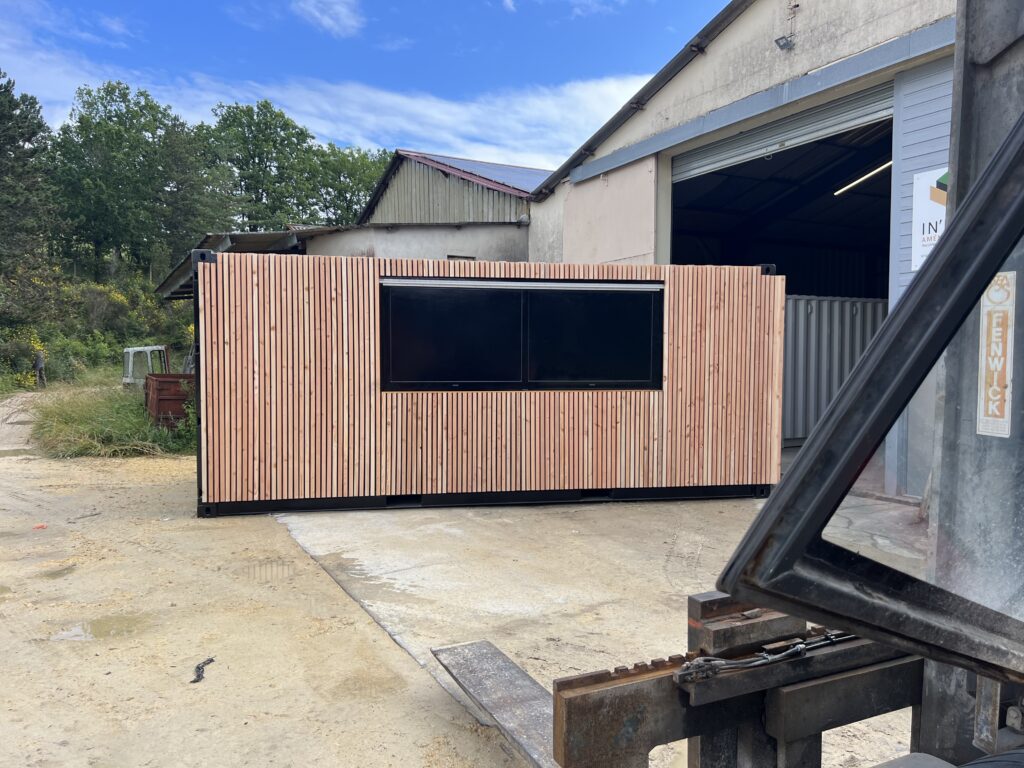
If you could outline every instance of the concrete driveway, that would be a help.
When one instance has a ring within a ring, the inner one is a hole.
[[[686,601],[688,594],[709,590],[762,502],[746,500],[517,506],[281,515],[296,541],[403,647],[462,703],[470,704],[431,655],[429,648],[481,639],[490,640],[546,687],[555,678],[668,656],[686,651]],[[909,714],[899,713],[825,734],[826,765],[848,767],[878,763],[908,751]],[[682,748],[668,748],[655,757],[651,765],[684,765]]]

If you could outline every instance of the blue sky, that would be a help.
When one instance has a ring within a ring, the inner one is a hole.
[[[552,168],[565,159],[718,11],[725,0],[469,0],[429,2],[418,0],[174,0],[0,0],[0,68],[42,101],[49,121],[57,125],[67,116],[76,86],[117,78],[146,89],[191,121],[206,120],[215,103],[269,98],[323,139],[346,145],[400,147]]]

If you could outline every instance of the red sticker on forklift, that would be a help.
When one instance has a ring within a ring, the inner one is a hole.
[[[1015,272],[999,272],[981,298],[980,306],[979,375],[977,434],[1000,437],[1009,437],[1011,424],[1012,379],[1015,297]]]

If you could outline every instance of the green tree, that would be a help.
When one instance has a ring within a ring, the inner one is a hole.
[[[52,190],[47,178],[43,155],[51,137],[37,100],[28,94],[15,94],[15,83],[0,70],[0,274],[7,274],[17,262],[33,254],[41,254],[52,220]]]
[[[331,143],[318,149],[316,155],[316,181],[318,223],[337,226],[344,226],[354,224],[367,203],[376,185],[384,173],[393,155],[385,150],[365,150],[355,147],[341,149]]]
[[[105,265],[114,273],[128,250],[145,246],[155,227],[154,193],[157,186],[154,182],[158,137],[173,115],[143,91],[133,92],[125,83],[109,82],[95,89],[84,87],[78,89],[70,118],[61,128],[54,144],[53,165],[62,211],[70,223],[72,239],[91,247],[93,276],[98,280],[103,278]]]
[[[262,100],[255,105],[219,104],[214,110],[221,158],[229,166],[239,208],[237,219],[239,229],[251,231],[280,229],[291,223],[316,223],[316,144],[312,134],[266,100]]]
[[[61,276],[49,263],[47,248],[50,235],[59,225],[54,217],[53,190],[46,171],[45,152],[52,136],[43,118],[39,102],[29,94],[15,94],[15,82],[0,70],[0,343],[4,342],[5,332],[33,322],[53,309],[53,285]]]
[[[71,225],[64,247],[69,254],[79,254],[82,245],[88,247],[94,280],[103,280],[105,270],[113,275],[123,263],[153,275],[158,269],[166,267],[181,251],[191,246],[201,231],[225,226],[229,215],[226,171],[217,167],[216,157],[209,149],[210,129],[190,126],[143,90],[133,90],[123,82],[108,82],[95,89],[79,88],[69,121],[62,126],[53,144],[52,165],[62,213]]]
[[[227,229],[237,209],[231,191],[230,169],[220,162],[215,147],[215,133],[212,126],[202,123],[192,127],[176,117],[168,126],[161,139],[158,158],[160,164],[159,175],[162,181],[154,199],[159,230],[156,236],[156,245],[146,261],[150,269],[149,280],[158,279],[180,259],[182,253],[195,246],[202,233]]]

